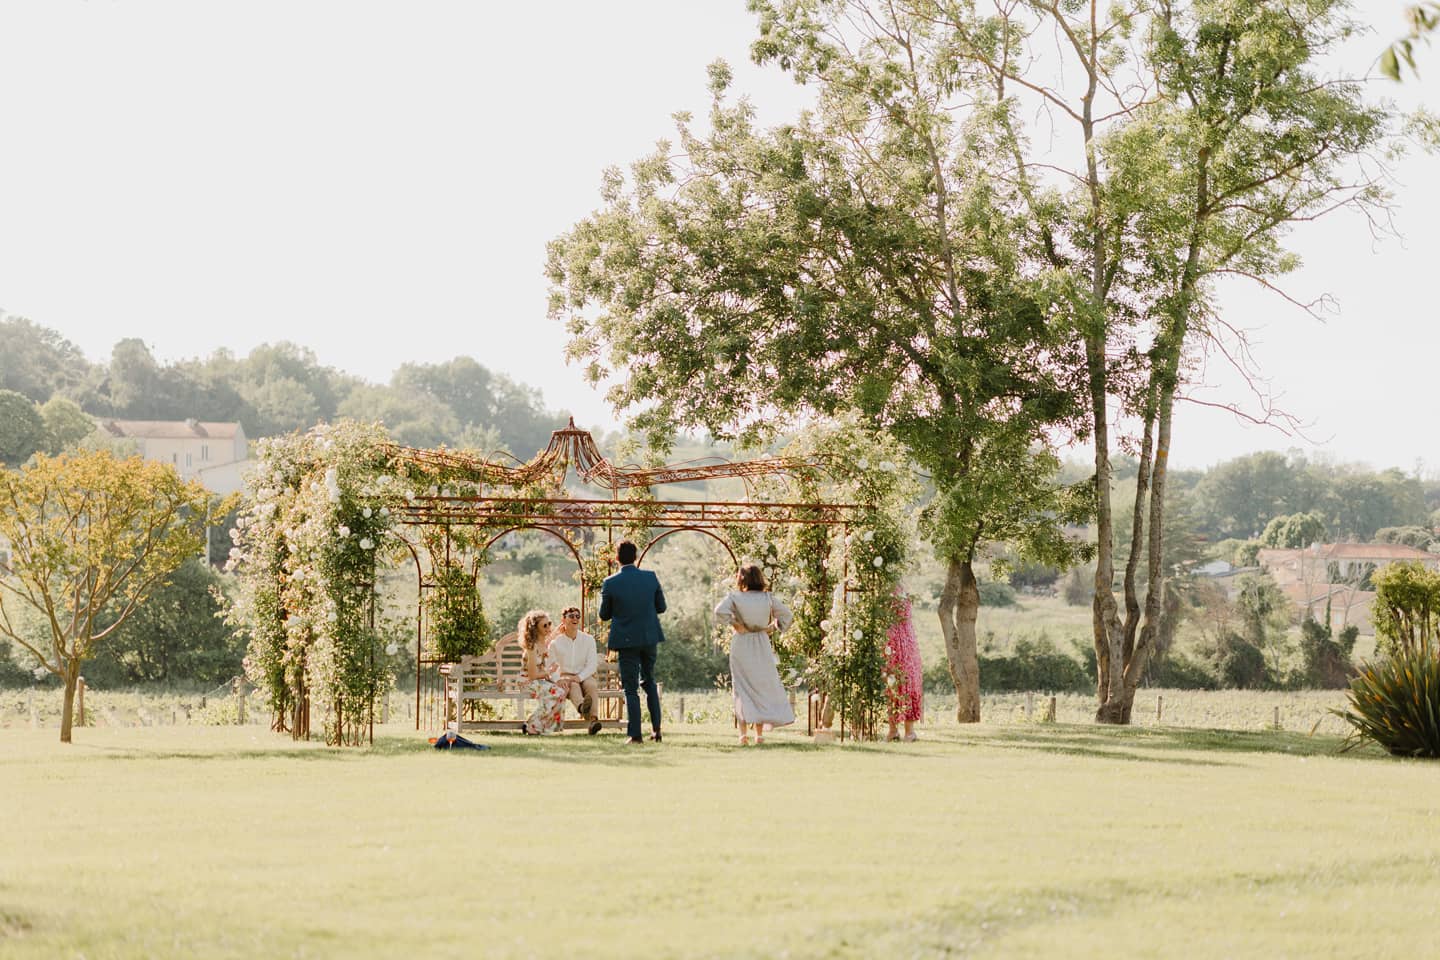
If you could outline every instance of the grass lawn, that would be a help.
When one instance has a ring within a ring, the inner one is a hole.
[[[627,749],[615,735],[531,739],[482,735],[491,752],[441,754],[396,725],[372,749],[338,750],[281,739],[258,727],[85,728],[63,749],[53,729],[0,729],[0,955],[6,958],[217,957],[929,957],[1379,957],[1427,955],[1433,947],[1440,878],[1440,764],[1390,759],[1373,750],[1336,757],[1335,737],[1288,732],[1004,724],[966,728],[939,723],[918,743],[812,747],[801,734],[781,730],[764,748],[734,748],[726,724],[680,725],[663,744]]]

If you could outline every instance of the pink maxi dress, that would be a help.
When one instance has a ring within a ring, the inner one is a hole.
[[[888,630],[886,648],[887,674],[890,714],[890,722],[897,723],[921,721],[923,717],[923,674],[917,639],[911,619],[911,604],[909,598],[902,595],[896,598],[900,619]]]

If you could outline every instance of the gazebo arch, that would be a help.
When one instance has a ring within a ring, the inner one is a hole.
[[[637,559],[637,565],[643,564],[644,557],[650,549],[673,534],[684,532],[697,532],[709,537],[719,543],[726,551],[731,561],[732,566],[738,567],[738,560],[733,549],[727,540],[713,531],[704,528],[687,526],[670,529],[648,541]]]

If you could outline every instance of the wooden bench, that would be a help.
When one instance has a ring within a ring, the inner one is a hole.
[[[499,640],[492,652],[479,656],[465,656],[457,663],[440,666],[444,677],[447,727],[459,733],[471,730],[516,730],[530,712],[526,701],[533,701],[523,669],[523,652],[516,633],[512,632]],[[595,675],[597,691],[596,711],[603,726],[610,728],[623,728],[625,703],[617,666],[601,656]],[[476,707],[484,701],[512,701],[515,705],[514,718],[481,717]],[[589,726],[585,718],[576,716],[563,721],[565,729],[584,729]],[[567,702],[566,712],[574,715],[574,705]]]

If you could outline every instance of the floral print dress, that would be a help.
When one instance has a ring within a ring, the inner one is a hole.
[[[540,667],[546,675],[533,680],[523,680],[522,689],[529,693],[537,702],[536,708],[526,720],[526,732],[530,734],[542,734],[560,731],[563,726],[563,713],[566,700],[565,688],[556,683],[553,677],[559,666],[550,659],[548,651],[539,651]]]
[[[919,721],[923,719],[923,673],[917,640],[911,619],[911,603],[907,597],[900,596],[895,599],[899,609],[899,618],[888,632],[885,651],[887,664],[886,679],[891,723]]]

